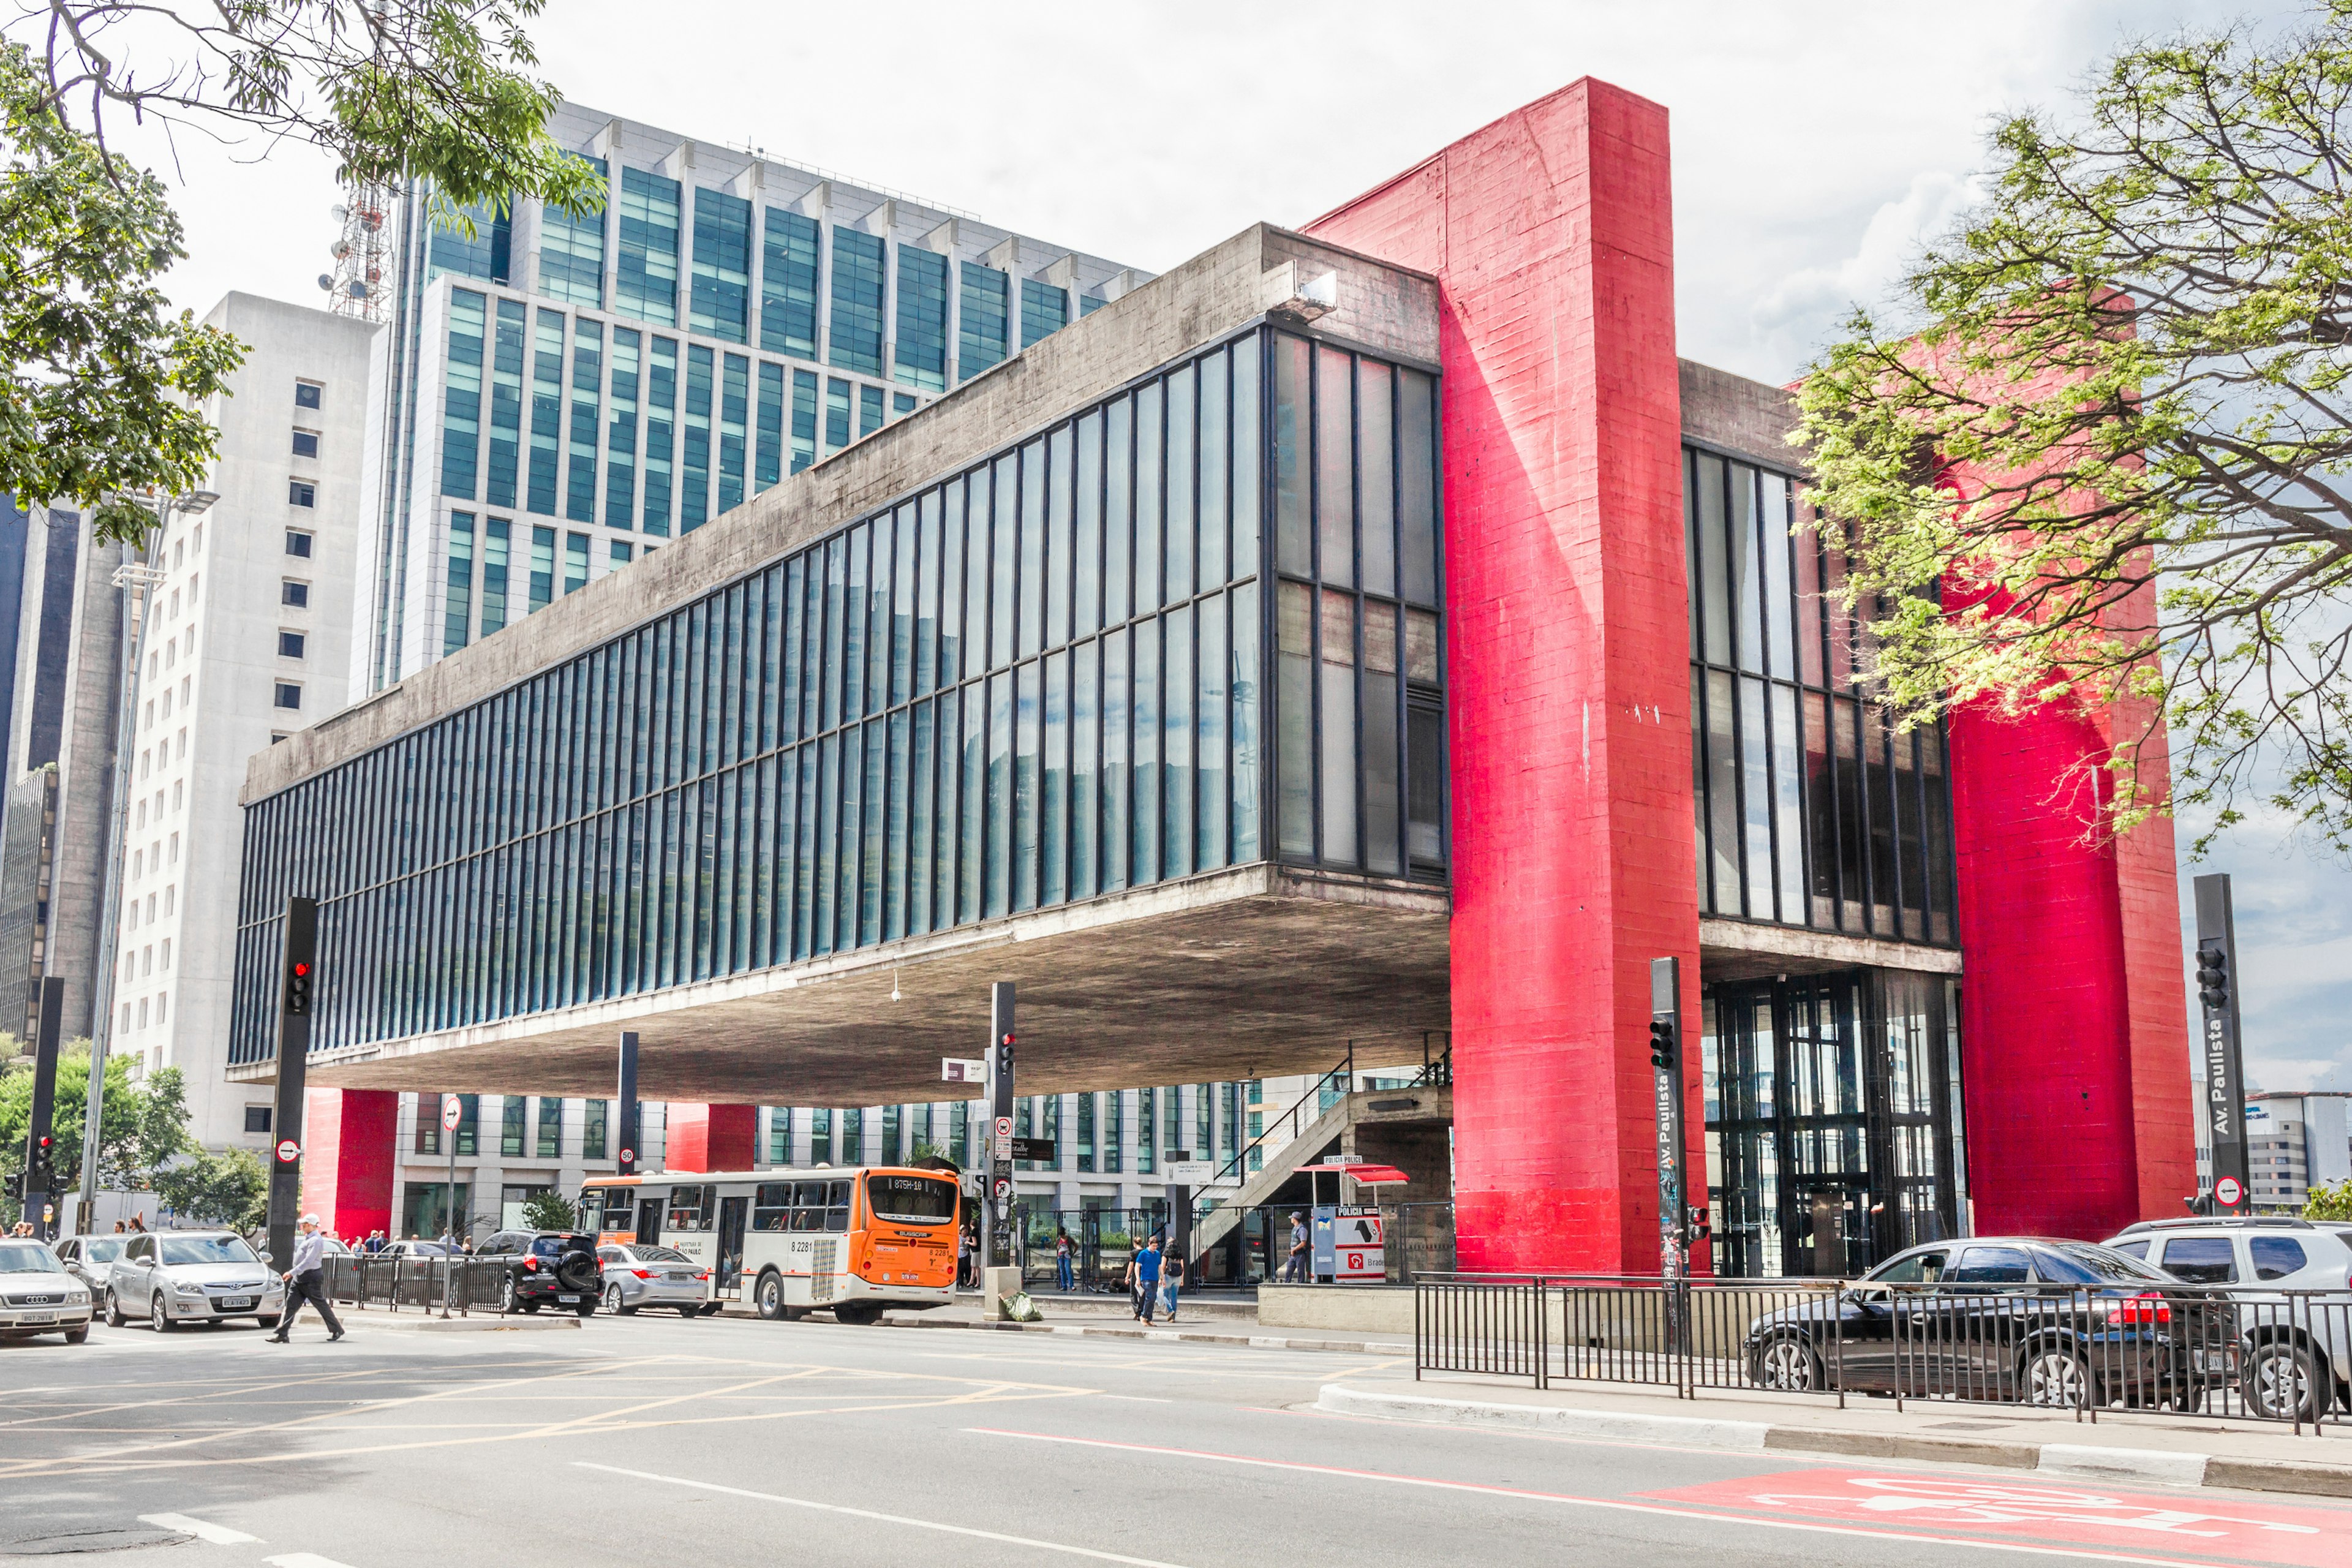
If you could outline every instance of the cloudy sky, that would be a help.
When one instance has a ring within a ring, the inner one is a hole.
[[[1206,0],[1039,13],[904,0],[889,6],[678,0],[658,8],[614,0],[553,0],[534,29],[545,72],[571,99],[714,142],[746,144],[974,212],[1000,225],[1159,271],[1257,219],[1294,224],[1318,215],[1465,132],[1580,75],[1596,75],[1667,104],[1674,119],[1680,350],[1686,356],[1772,381],[1794,375],[1849,304],[1876,298],[1916,240],[1963,201],[1991,116],[2021,107],[2062,107],[2069,88],[2126,37],[2246,16],[2269,28],[2294,7],[2254,0],[1977,0],[1964,7],[1888,0],[1626,4],[1623,0],[1294,1],[1278,6]],[[2205,868],[2236,875],[2253,1078],[2264,1087],[2352,1087],[2352,876],[2259,825],[2234,834]],[[193,255],[172,279],[176,299],[201,310],[230,287],[316,303],[336,195],[321,161],[282,147],[261,163],[184,140],[177,150]]]

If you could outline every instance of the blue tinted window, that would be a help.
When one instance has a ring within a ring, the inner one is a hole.
[[[671,338],[649,337],[646,388],[645,492],[642,523],[644,532],[658,537],[671,533],[674,430],[677,375],[677,342]]]
[[[961,262],[957,376],[964,381],[1002,362],[1006,356],[1009,313],[1009,279],[1007,273],[972,262]]]
[[[751,256],[751,205],[748,200],[706,188],[697,188],[694,198],[694,239],[689,330],[741,343],[747,339]]]
[[[562,413],[562,365],[566,316],[562,311],[542,309],[536,313],[532,354],[530,448],[527,502],[530,511],[549,515],[555,513]]]
[[[593,521],[598,465],[603,331],[601,323],[581,317],[575,321],[565,515],[572,521]]]
[[[491,357],[488,457],[487,499],[490,505],[512,507],[518,500],[522,391],[528,308],[520,300],[501,300],[497,302],[495,335]]]
[[[881,237],[836,227],[833,232],[833,263],[828,363],[837,367],[873,375],[882,374],[884,273],[885,243]]]
[[[465,511],[451,514],[445,577],[445,656],[466,646],[470,637],[473,571],[475,515]]]
[[[450,214],[435,216],[427,246],[427,283],[446,273],[500,284],[508,282],[510,239],[510,216],[486,204],[470,204]]]
[[[679,507],[680,532],[690,531],[708,518],[715,359],[711,349],[688,344]]]
[[[793,373],[793,384],[791,427],[792,471],[798,472],[815,461],[818,421],[818,377],[814,372],[797,371]]]
[[[785,366],[769,362],[760,363],[754,476],[754,491],[767,489],[779,482],[782,473]]]
[[[899,383],[936,393],[946,388],[949,258],[931,250],[902,245],[898,249],[897,320],[893,374]]]
[[[616,304],[621,312],[655,324],[676,325],[681,190],[679,183],[645,170],[624,167],[619,198]]]
[[[625,529],[635,526],[636,423],[640,380],[640,334],[633,330],[615,326],[613,332],[607,435],[606,494],[604,520],[608,525]]]
[[[815,219],[797,213],[770,207],[763,211],[764,240],[761,281],[761,347],[770,351],[812,360],[816,356],[820,224]]]
[[[602,308],[606,215],[604,209],[582,216],[570,216],[552,205],[541,205],[540,229],[540,291],[547,297],[595,309]],[[565,154],[593,167],[600,182],[606,179],[607,167],[604,161],[569,152]]]
[[[716,510],[721,513],[741,503],[745,494],[750,362],[744,356],[730,354],[723,356],[719,423],[719,493]]]
[[[446,353],[440,493],[469,500],[476,496],[478,484],[479,436],[487,296],[467,290],[451,290]]]
[[[1021,341],[1024,349],[1066,325],[1068,318],[1068,292],[1034,279],[1023,280]]]

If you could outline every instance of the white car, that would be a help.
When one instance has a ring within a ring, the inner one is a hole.
[[[101,1297],[113,1262],[131,1237],[130,1233],[69,1237],[56,1244],[55,1251],[66,1268],[87,1287],[94,1302]]]
[[[89,1290],[68,1270],[47,1246],[36,1240],[0,1238],[0,1339],[61,1332],[68,1343],[80,1344],[89,1337],[92,1309]]]
[[[2352,1225],[2261,1215],[2172,1219],[2137,1223],[2105,1244],[2159,1268],[2182,1281],[2226,1295],[2231,1303],[2230,1357],[2251,1413],[2269,1419],[2315,1419],[2324,1409],[2352,1408]]]
[[[184,1323],[250,1319],[266,1328],[276,1327],[283,1309],[283,1285],[246,1240],[232,1231],[184,1231],[146,1234],[131,1237],[110,1269],[104,1298],[104,1313],[110,1327],[121,1327],[132,1316],[143,1318],[158,1331],[170,1331]]]

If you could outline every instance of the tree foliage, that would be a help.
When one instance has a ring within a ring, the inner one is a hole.
[[[107,1187],[145,1187],[160,1167],[191,1147],[186,1130],[188,1117],[183,1077],[176,1067],[150,1073],[142,1083],[132,1083],[128,1058],[118,1056],[108,1058],[102,1095],[99,1169],[100,1184]],[[53,1166],[66,1185],[78,1186],[82,1160],[90,1056],[89,1040],[70,1042],[60,1052],[55,1083],[50,1131],[54,1140]],[[0,1178],[12,1182],[23,1166],[30,1122],[33,1075],[29,1060],[11,1064],[0,1076]]]
[[[2211,806],[2216,833],[2263,800],[2340,853],[2352,848],[2352,0],[2333,0],[2295,34],[2264,46],[2242,30],[2140,43],[2108,62],[2068,120],[2021,112],[1997,126],[1981,201],[1911,268],[1887,321],[1861,311],[1802,381],[1801,440],[1811,447],[1823,510],[1851,539],[1847,601],[1871,616],[1879,646],[1874,675],[1906,723],[1978,700],[2016,711],[2051,703],[2123,701],[2112,754],[2116,829],[2176,805]],[[2160,719],[2171,724],[2175,770],[2147,746]]]
[[[27,0],[0,48],[0,360],[8,379],[0,404],[0,488],[26,507],[60,503],[89,510],[99,535],[137,544],[152,521],[142,497],[198,489],[215,452],[203,407],[242,358],[235,339],[167,310],[158,280],[185,250],[163,184],[113,149],[125,120],[255,146],[294,138],[329,150],[350,183],[423,183],[435,221],[471,232],[469,209],[504,211],[517,195],[537,196],[575,215],[597,211],[603,197],[593,170],[558,147],[544,127],[559,95],[530,73],[537,59],[520,25],[541,11],[545,0]]]
[[[179,1215],[204,1223],[249,1229],[266,1224],[268,1175],[259,1158],[247,1150],[232,1147],[215,1153],[202,1152],[154,1175],[152,1187]]]
[[[2303,1217],[2310,1220],[2352,1221],[2352,1179],[2338,1184],[2314,1185],[2307,1194]]]

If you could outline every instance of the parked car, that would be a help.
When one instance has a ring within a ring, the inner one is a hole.
[[[2105,1245],[2152,1264],[2184,1281],[2217,1291],[2235,1305],[2228,1315],[2210,1314],[2221,1331],[2203,1350],[2209,1385],[2236,1381],[2252,1413],[2273,1419],[2314,1418],[2330,1403],[2352,1408],[2352,1295],[2331,1300],[2291,1293],[2352,1291],[2352,1225],[2330,1225],[2285,1216],[2253,1215],[2142,1222],[2127,1227]]]
[[[419,1238],[404,1238],[388,1243],[375,1257],[420,1258],[446,1257],[457,1251],[457,1247],[441,1242]]]
[[[596,1251],[604,1279],[604,1304],[607,1310],[628,1315],[645,1306],[673,1308],[688,1318],[715,1311],[718,1304],[709,1300],[709,1271],[674,1247],[648,1244],[604,1244]]]
[[[2122,1399],[2151,1404],[2172,1395],[2177,1371],[2189,1363],[2184,1342],[2195,1330],[2166,1289],[2179,1282],[2137,1258],[2091,1243],[2042,1237],[1994,1236],[1927,1244],[1899,1253],[1841,1291],[1760,1316],[1749,1328],[1743,1349],[1748,1377],[1762,1386],[1796,1390],[1832,1389],[2007,1401],[2065,1407]]]
[[[103,1295],[105,1320],[110,1327],[121,1327],[132,1316],[143,1317],[157,1331],[171,1331],[184,1323],[250,1319],[268,1328],[276,1326],[283,1308],[283,1287],[278,1278],[244,1237],[229,1230],[189,1230],[127,1237],[125,1247],[110,1265]]]
[[[92,1311],[90,1293],[82,1281],[69,1271],[48,1245],[27,1239],[0,1239],[0,1338],[21,1338],[54,1332],[62,1333],[68,1343],[79,1344],[88,1339]]]
[[[509,1266],[499,1286],[500,1310],[534,1312],[548,1304],[572,1308],[583,1318],[593,1314],[605,1287],[594,1235],[555,1231],[504,1231],[493,1234],[476,1250],[477,1258],[507,1260]]]
[[[70,1237],[60,1242],[54,1247],[60,1261],[89,1290],[93,1302],[101,1297],[111,1265],[131,1237],[129,1233]]]

